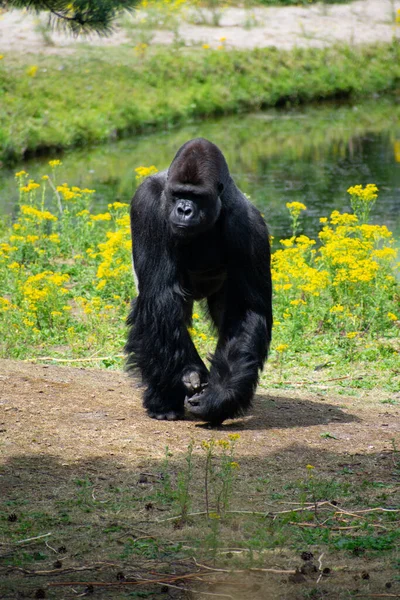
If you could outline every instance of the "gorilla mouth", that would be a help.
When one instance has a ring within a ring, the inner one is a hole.
[[[185,237],[194,235],[199,232],[198,231],[198,224],[186,224],[171,222],[171,227],[173,234],[179,237],[181,237],[185,236]]]

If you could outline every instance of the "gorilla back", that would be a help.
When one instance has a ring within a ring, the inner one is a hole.
[[[259,212],[246,198],[234,183],[223,155],[217,146],[201,137],[186,143],[179,149],[168,170],[149,177],[138,188],[131,202],[131,221],[134,269],[138,286],[138,297],[134,300],[128,320],[129,334],[126,348],[128,369],[140,372],[145,386],[144,405],[150,417],[169,420],[183,418],[185,405],[190,413],[213,424],[220,424],[226,419],[242,415],[250,406],[258,380],[258,374],[266,359],[271,338],[272,322],[270,252],[267,228]],[[218,332],[218,343],[208,371],[189,335],[194,300],[206,299],[210,316]]]

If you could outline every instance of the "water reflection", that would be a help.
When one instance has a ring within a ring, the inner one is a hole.
[[[305,203],[308,209],[304,222],[304,231],[311,236],[319,227],[319,217],[327,215],[334,209],[349,209],[349,200],[346,191],[350,185],[376,183],[380,191],[379,200],[372,214],[373,221],[385,224],[400,236],[400,105],[394,100],[380,98],[379,102],[368,102],[354,106],[337,106],[311,107],[293,111],[270,111],[255,115],[227,117],[219,120],[191,124],[183,128],[135,138],[95,148],[69,152],[62,157],[63,165],[60,171],[60,180],[82,187],[89,187],[97,190],[94,210],[103,210],[108,202],[118,200],[128,202],[136,185],[134,167],[154,164],[160,169],[167,167],[178,147],[192,137],[204,136],[218,144],[225,154],[232,173],[239,187],[248,194],[263,212],[276,239],[286,235],[289,229],[289,220],[284,204],[295,200]],[[47,171],[47,159],[22,163],[12,170],[2,169],[0,184],[0,212],[12,212],[17,198],[13,173],[22,168],[29,171],[31,177],[38,178]]]

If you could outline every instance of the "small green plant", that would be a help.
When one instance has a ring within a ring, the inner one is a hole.
[[[236,441],[240,438],[239,434],[229,434],[227,439],[203,441],[201,445],[206,454],[205,468],[204,477],[205,500],[206,512],[208,517],[212,514],[220,515],[225,515],[229,508],[232,492],[232,488],[236,470],[239,468],[239,464],[234,460],[234,453]]]

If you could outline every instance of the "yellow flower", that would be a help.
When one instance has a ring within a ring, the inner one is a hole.
[[[312,465],[311,464],[307,464],[306,467],[306,469],[311,470],[315,469],[316,468]]]
[[[295,299],[297,300],[293,300],[289,303],[292,305],[297,306],[301,304],[304,305],[307,303],[304,300],[300,299]]]
[[[9,269],[12,270],[16,271],[23,267],[17,262],[13,261],[15,262],[10,263],[8,266]]]
[[[136,168],[135,169],[136,175],[136,179],[139,180],[141,179],[157,173],[158,169],[153,165],[152,165],[148,167],[140,166]]]
[[[229,447],[229,442],[226,440],[221,439],[216,442],[218,446],[224,449],[228,449]]]
[[[102,213],[95,215],[91,215],[90,218],[93,221],[110,221],[111,219],[111,214],[107,212],[108,213]]]
[[[301,211],[306,210],[307,208],[304,204],[300,202],[295,201],[290,203],[286,203],[286,206],[292,215],[297,216],[299,215]]]
[[[240,439],[240,434],[228,434],[228,439],[231,441],[236,441]]]
[[[28,68],[26,72],[28,76],[35,77],[37,73],[38,69],[38,66],[36,65],[32,65],[32,66]]]
[[[356,196],[360,198],[366,202],[370,202],[374,201],[377,197],[378,187],[374,184],[368,184],[364,189],[362,185],[351,186],[353,187],[348,188],[347,192],[352,196]]]
[[[210,47],[210,45],[208,44],[203,44],[202,47],[204,49],[209,49]]]
[[[280,344],[274,349],[279,353],[281,353],[288,349],[288,344]]]
[[[28,184],[20,188],[21,190],[22,191],[28,193],[33,190],[38,189],[40,186],[40,184],[36,183],[32,180],[30,180]]]
[[[48,164],[53,168],[57,166],[59,166],[63,163],[60,160],[56,159],[54,160],[50,160]]]
[[[344,311],[344,306],[343,306],[339,304],[338,305],[334,305],[330,310],[331,313],[340,313]]]
[[[3,312],[10,310],[12,307],[11,301],[6,298],[2,297],[0,297],[0,311],[5,311]]]
[[[28,174],[26,171],[22,170],[20,171],[15,173],[15,177],[19,178],[25,176],[29,175]]]
[[[39,222],[47,220],[50,221],[56,221],[59,219],[48,211],[42,211],[37,209],[32,206],[26,205],[21,205],[21,213],[27,216],[35,217]]]
[[[355,331],[351,332],[348,332],[346,335],[347,338],[349,339],[353,339],[357,336],[359,332]]]
[[[240,467],[239,463],[238,463],[234,461],[233,460],[230,464],[231,468],[235,469],[239,469]]]
[[[390,320],[395,321],[399,320],[399,319],[394,313],[390,312],[389,313],[388,311],[387,316]]]
[[[117,202],[112,203],[108,204],[108,209],[110,210],[115,209],[113,210],[118,210],[118,209],[127,207],[130,205],[126,203]]]

